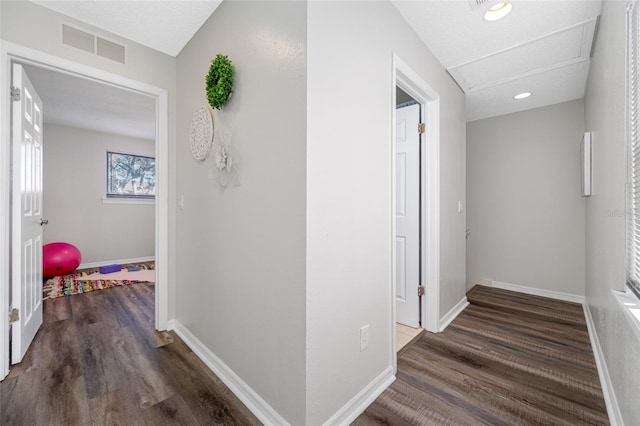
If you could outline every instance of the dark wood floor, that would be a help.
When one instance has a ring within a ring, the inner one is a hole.
[[[491,288],[476,286],[467,294],[471,305],[441,334],[426,333],[398,357],[397,380],[353,423],[357,426],[369,425],[607,425],[608,419],[581,305]]]
[[[353,424],[358,425],[452,425],[546,425],[609,424],[582,311],[580,305],[477,286],[467,295],[471,305],[441,334],[426,333],[399,355],[397,379]],[[202,424],[251,425],[260,423],[175,334],[154,332],[154,288],[152,284],[137,284],[45,301],[44,322],[25,358],[0,385],[0,425],[127,425]]]
[[[22,363],[12,368],[10,374],[0,385],[0,425],[163,425],[167,424],[204,425],[251,425],[260,423],[217,377],[209,370],[173,332],[154,332],[154,284],[142,283],[44,301],[44,323]]]

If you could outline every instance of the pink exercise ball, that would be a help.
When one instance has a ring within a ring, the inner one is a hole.
[[[63,242],[56,242],[52,243],[46,244],[43,247],[43,277],[51,277],[69,274],[74,271],[80,265],[82,258],[81,253],[78,248],[71,244]]]

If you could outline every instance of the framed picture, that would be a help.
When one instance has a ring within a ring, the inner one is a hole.
[[[136,198],[155,199],[155,183],[156,179],[155,166],[155,158],[146,156],[137,155],[107,151],[107,174],[106,178],[107,182],[107,189],[106,194],[107,198]]]
[[[591,148],[591,132],[585,132],[581,144],[581,165],[582,177],[581,175],[582,196],[586,197],[591,196],[592,192],[592,186],[591,173],[592,169],[591,164],[592,163],[591,156],[592,151]]]

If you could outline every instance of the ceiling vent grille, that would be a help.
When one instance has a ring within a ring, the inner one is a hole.
[[[473,10],[475,10],[492,1],[493,0],[468,0],[471,8]]]
[[[125,63],[125,47],[107,40],[98,37],[96,41],[96,51],[97,55],[123,64]]]
[[[62,43],[79,49],[90,53],[94,53],[95,45],[95,36],[91,34],[67,25],[63,24],[62,27]]]
[[[124,64],[126,56],[125,57],[126,50],[125,46],[109,41],[91,33],[63,24],[62,27],[62,43],[64,44],[107,59]]]

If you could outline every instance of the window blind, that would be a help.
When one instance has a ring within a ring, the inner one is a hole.
[[[640,80],[639,71],[640,49],[640,11],[637,0],[629,2],[627,13],[627,117],[629,153],[629,179],[630,185],[628,204],[627,246],[628,256],[628,274],[627,281],[628,285],[635,294],[640,298]]]

